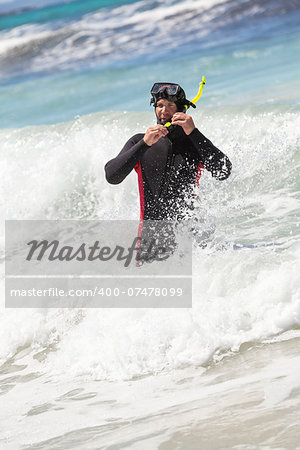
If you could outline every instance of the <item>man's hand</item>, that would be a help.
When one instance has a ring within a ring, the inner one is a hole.
[[[178,112],[173,115],[171,124],[172,123],[174,125],[178,125],[182,127],[186,135],[188,135],[195,129],[195,125],[191,116],[187,115],[188,114]]]
[[[167,128],[162,125],[158,124],[159,125],[153,126],[148,128],[143,139],[145,143],[149,146],[151,146],[158,141],[161,137],[165,136],[169,133],[168,132]]]

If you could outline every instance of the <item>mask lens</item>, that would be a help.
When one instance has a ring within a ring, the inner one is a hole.
[[[166,91],[168,95],[176,95],[176,94],[178,90],[178,85],[176,84],[159,83],[155,83],[152,88],[151,90],[151,94],[157,94],[162,91]]]

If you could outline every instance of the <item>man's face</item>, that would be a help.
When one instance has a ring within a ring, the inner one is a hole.
[[[163,124],[169,121],[172,117],[177,111],[177,107],[175,103],[174,102],[170,102],[166,99],[159,99],[157,102],[155,110],[156,114],[158,118]]]

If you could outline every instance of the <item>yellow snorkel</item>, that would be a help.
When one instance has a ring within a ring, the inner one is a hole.
[[[202,76],[202,80],[199,84],[199,89],[197,94],[193,100],[191,102],[195,104],[200,98],[202,94],[204,85],[206,84],[206,80],[205,76]],[[186,105],[185,105],[186,110],[190,107]]]
[[[206,80],[205,76],[202,76],[202,79],[200,83],[199,82],[199,87],[197,95],[194,98],[191,102],[193,104],[195,104],[200,98],[202,94],[204,85],[206,84]],[[167,122],[164,126],[165,127],[169,127],[171,126],[171,122]],[[185,109],[185,113],[187,111],[190,106],[191,105],[184,105]]]

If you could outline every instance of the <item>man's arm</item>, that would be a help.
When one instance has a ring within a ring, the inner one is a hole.
[[[145,134],[138,134],[132,137],[125,145],[118,156],[108,162],[105,166],[106,180],[112,184],[118,184],[122,182],[137,164],[144,152],[148,149],[162,137],[168,134],[168,130],[160,124],[148,128]]]
[[[200,161],[206,169],[212,173],[212,176],[219,180],[224,180],[230,176],[232,165],[228,157],[212,144],[195,126],[192,117],[184,113],[175,113],[172,119],[172,124],[181,126],[199,155]]]
[[[206,138],[196,127],[188,136],[200,157],[200,161],[207,170],[211,172],[212,176],[219,180],[225,180],[230,175],[231,171],[232,165],[229,159],[223,152],[213,145],[211,141]]]
[[[149,147],[143,140],[143,134],[137,134],[127,141],[127,142],[121,151],[118,156],[107,162],[105,166],[105,171],[106,179],[109,183],[114,184],[118,184],[122,182],[132,170],[138,162],[143,154]]]

